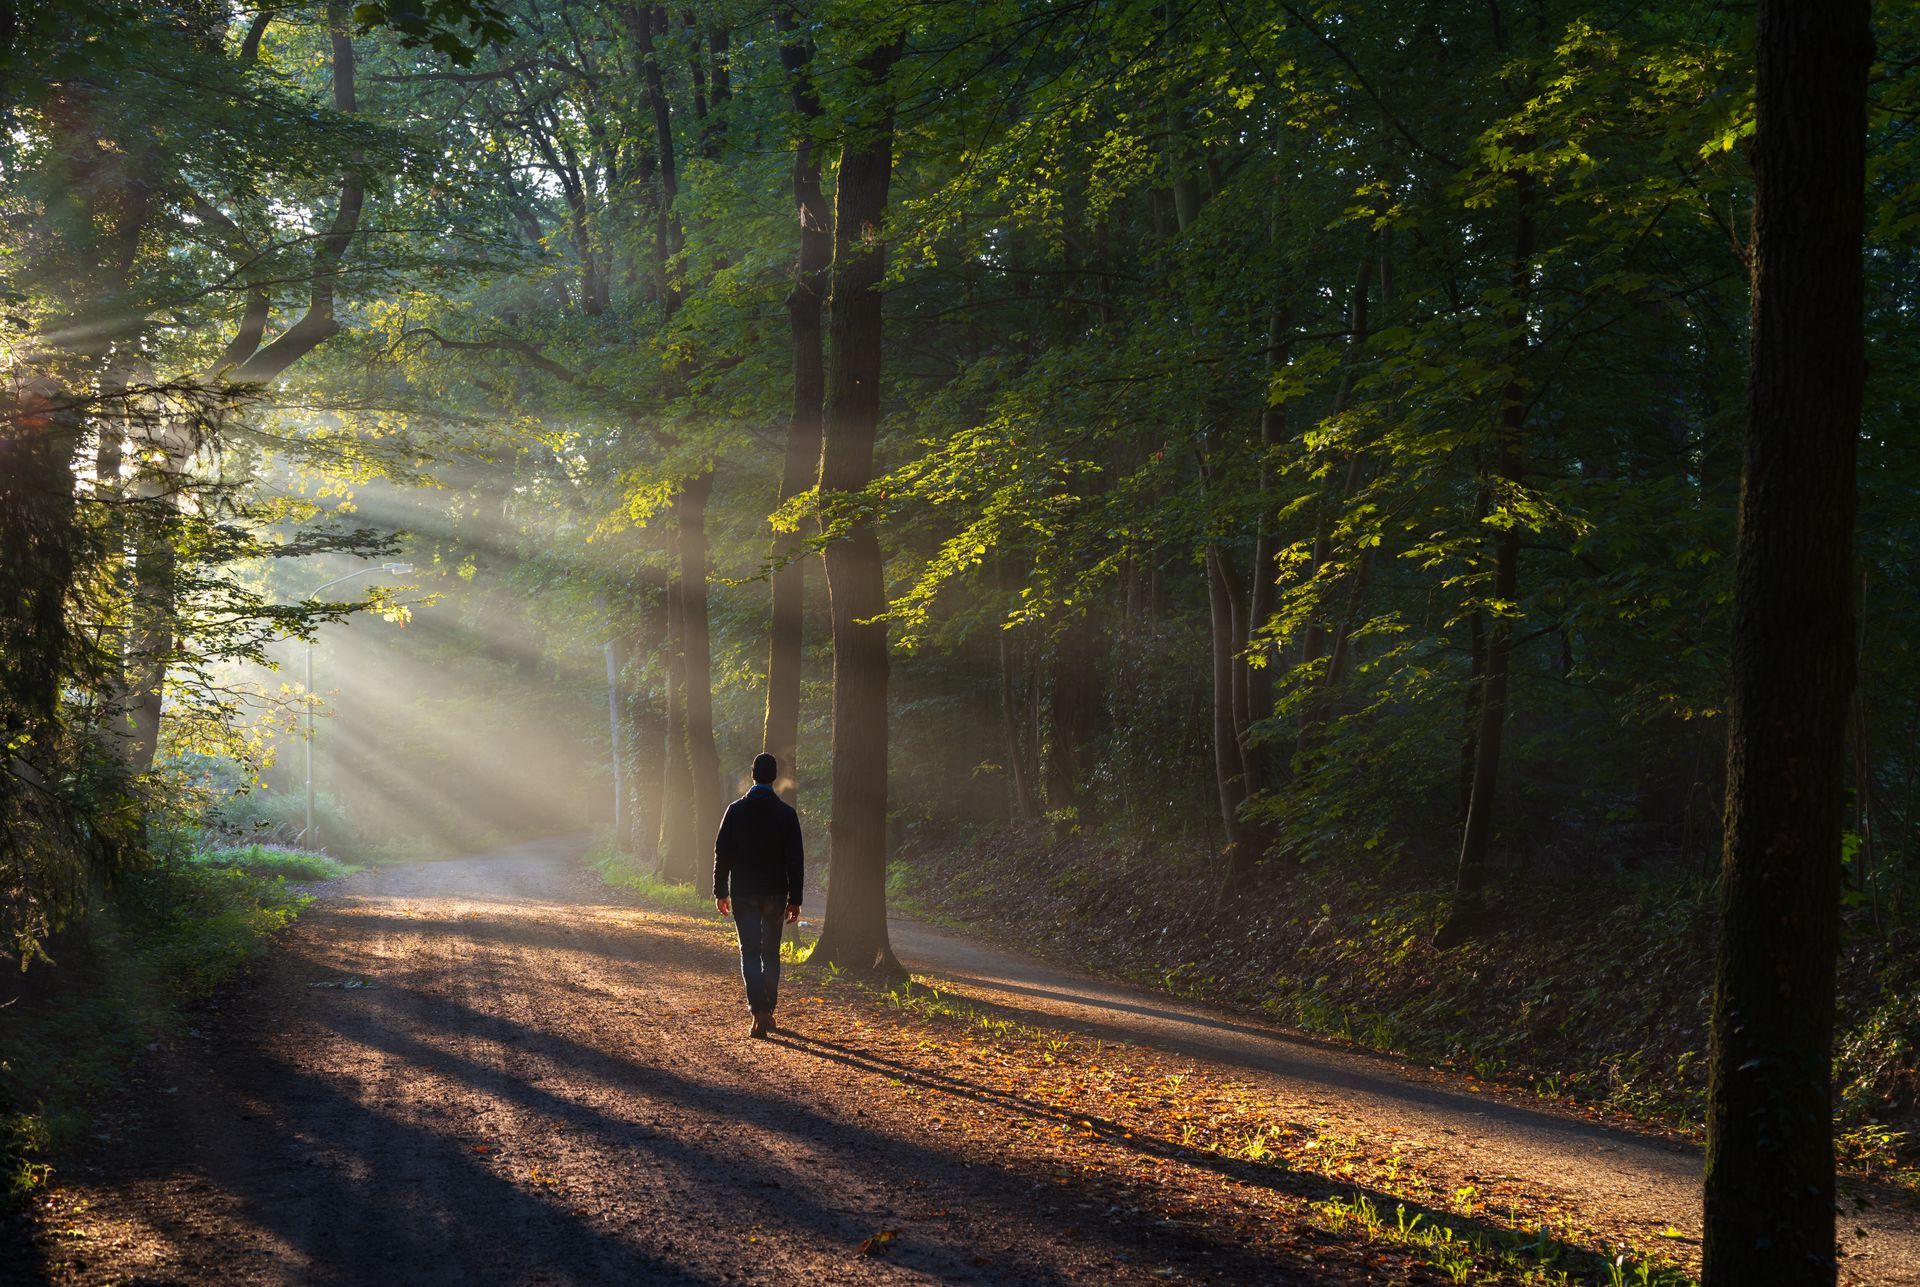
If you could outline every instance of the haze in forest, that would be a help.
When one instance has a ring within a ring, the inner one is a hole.
[[[1904,430],[1914,392],[1920,9],[1868,4],[1220,4],[434,0],[248,5],[79,0],[0,12],[0,928],[36,980],[103,925],[214,925],[229,894],[281,930],[301,909],[212,888],[252,862],[374,867],[575,845],[583,909],[605,894],[710,903],[716,827],[759,751],[774,754],[809,841],[808,966],[893,987],[905,973],[888,920],[939,921],[1061,963],[1690,1130],[1705,1141],[1702,1270],[1713,1284],[1835,1281],[1834,1174],[1920,1175],[1914,945],[1920,925],[1920,591],[1910,559],[1920,481]],[[55,1119],[24,1072],[1,1106],[27,1124]]]

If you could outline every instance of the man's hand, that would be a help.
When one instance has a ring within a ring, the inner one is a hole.
[[[726,897],[718,897],[715,901],[716,908],[721,915],[729,915],[731,910],[730,903],[730,899]]]
[[[796,903],[789,903],[786,908],[786,914],[785,919],[786,923],[793,924],[798,922],[801,910],[801,905]]]

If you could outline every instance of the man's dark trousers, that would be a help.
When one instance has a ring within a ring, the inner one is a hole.
[[[780,968],[780,952],[786,908],[785,895],[735,897],[731,904],[739,938],[743,975],[750,1009],[757,1015],[771,1014],[776,1008]]]

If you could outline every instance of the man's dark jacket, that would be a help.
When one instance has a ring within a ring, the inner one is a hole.
[[[797,811],[778,796],[771,786],[757,784],[744,796],[729,805],[716,837],[713,882],[715,899],[784,896],[787,903],[796,906],[802,903],[804,876],[802,836]]]

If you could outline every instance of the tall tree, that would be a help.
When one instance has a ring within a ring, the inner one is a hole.
[[[1857,450],[1865,377],[1862,252],[1868,71],[1873,51],[1868,0],[1761,0],[1758,10],[1748,393],[1737,551],[1720,944],[1716,971],[1704,1213],[1705,1284],[1712,1287],[1832,1283],[1836,1279],[1831,1081],[1847,709],[1855,677],[1853,558]]]
[[[1521,535],[1520,523],[1506,512],[1492,536],[1492,621],[1486,631],[1484,658],[1478,673],[1472,768],[1451,912],[1436,936],[1437,946],[1453,947],[1478,933],[1484,921],[1484,894],[1508,708]],[[1476,512],[1506,510],[1522,485],[1525,456],[1523,437],[1528,409],[1527,359],[1529,348],[1527,301],[1530,293],[1535,245],[1534,181],[1524,172],[1516,182],[1516,230],[1511,266],[1510,373],[1502,393],[1499,423],[1478,488],[1483,495]],[[1504,504],[1491,506],[1496,491]]]
[[[831,870],[826,920],[815,954],[823,961],[861,968],[899,968],[890,946],[885,912],[888,780],[888,655],[884,566],[875,526],[862,494],[872,480],[880,405],[885,247],[882,234],[892,176],[895,98],[889,80],[904,48],[904,35],[889,37],[859,60],[858,70],[871,95],[867,111],[849,125],[839,160],[833,219],[834,245],[830,300],[829,351],[820,473],[822,503],[845,511],[832,516],[839,529],[825,551],[833,646]]]
[[[825,376],[822,343],[823,298],[833,253],[832,219],[822,189],[820,163],[813,134],[822,109],[811,79],[812,45],[791,8],[782,8],[775,20],[782,37],[781,60],[796,121],[792,185],[799,240],[798,258],[787,303],[792,341],[793,403],[789,423],[780,495],[782,503],[811,487],[818,473]],[[783,776],[782,793],[791,802],[796,798],[803,610],[806,586],[804,543],[795,533],[779,533],[773,543],[769,656],[763,746],[778,758]]]

